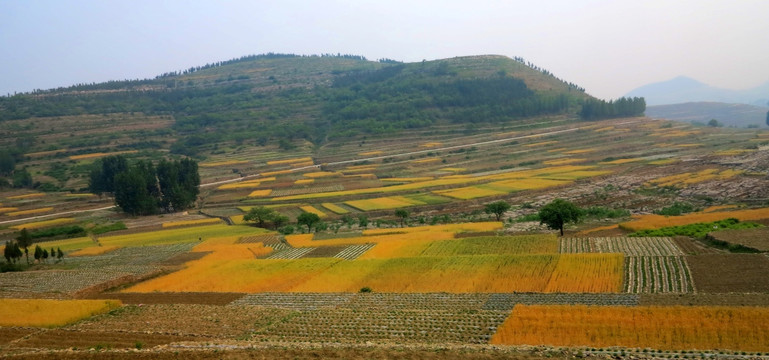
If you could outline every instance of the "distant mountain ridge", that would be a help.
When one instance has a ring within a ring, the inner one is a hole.
[[[755,126],[763,128],[768,128],[765,120],[769,107],[764,107],[742,104],[711,102],[690,102],[690,103],[650,106],[646,108],[646,115],[653,118],[661,118],[672,120],[704,124],[708,123],[711,119],[715,119],[726,126],[742,127]]]
[[[769,102],[769,81],[755,88],[744,90],[732,90],[713,87],[686,76],[680,76],[670,80],[649,84],[637,88],[627,93],[625,97],[644,97],[648,106],[674,104],[694,102],[712,102],[745,104],[757,106],[766,106]]]

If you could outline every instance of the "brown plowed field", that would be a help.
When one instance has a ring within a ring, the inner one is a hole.
[[[323,247],[319,247],[313,250],[302,256],[302,258],[315,258],[332,257],[338,254],[347,247],[345,246],[325,246]]]
[[[748,293],[742,294],[738,293],[718,294],[641,294],[639,298],[639,305],[644,306],[648,306],[652,305],[663,306],[679,305],[688,306],[769,306],[769,294],[765,293]]]
[[[191,304],[214,305],[226,305],[235,300],[240,298],[246,294],[240,293],[198,293],[190,292],[180,293],[169,292],[165,293],[103,293],[90,296],[88,298],[97,299],[116,299],[120,300],[125,304]]]
[[[203,340],[198,337],[148,333],[140,332],[132,333],[113,331],[74,331],[58,329],[54,330],[43,331],[32,335],[11,345],[11,347],[22,348],[63,349],[75,347],[80,348],[92,348],[96,347],[111,348],[135,348],[139,342],[142,347],[152,347],[173,342],[199,340]]]
[[[708,235],[718,240],[741,245],[761,251],[769,251],[769,228],[755,228],[753,229],[729,230],[714,232]]]
[[[680,248],[683,253],[689,255],[712,254],[717,254],[722,252],[716,249],[709,247],[690,238],[685,236],[677,236],[673,238],[674,243]]]
[[[14,340],[22,338],[26,336],[35,332],[40,331],[40,329],[24,328],[18,328],[0,327],[0,344],[4,345]]]
[[[244,336],[252,331],[266,327],[271,323],[279,322],[281,318],[293,312],[292,311],[272,308],[268,309],[255,306],[237,306],[191,305],[145,305],[141,306],[126,306],[117,312],[117,316],[111,315],[104,315],[70,326],[68,330],[88,332],[124,332],[128,333],[143,332],[149,332],[157,334],[172,334],[176,336],[186,336],[196,338],[234,339]],[[71,335],[77,337],[76,333]]]
[[[705,254],[693,256],[686,256],[687,262],[690,267],[696,290],[703,293],[763,292],[769,292],[769,258],[759,254]]]
[[[277,360],[290,359],[338,359],[361,360],[368,359],[377,360],[381,359],[468,360],[489,360],[493,359],[514,360],[568,359],[572,356],[558,352],[543,354],[534,354],[513,349],[485,348],[480,349],[472,348],[405,348],[393,345],[377,347],[335,347],[309,348],[293,347],[289,348],[281,347],[273,347],[231,350],[213,349],[182,349],[174,347],[147,351],[103,351],[99,352],[85,351],[42,352],[8,356],[9,359],[30,359],[37,360],[60,359],[70,360],[111,359],[151,359],[155,360],[180,359],[198,360],[205,359],[273,359]]]

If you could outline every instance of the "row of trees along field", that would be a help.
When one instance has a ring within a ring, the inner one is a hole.
[[[643,115],[646,108],[645,98],[640,97],[627,98],[623,97],[616,100],[607,101],[599,99],[586,99],[582,104],[580,115],[583,119],[590,120]]]
[[[139,161],[130,165],[124,156],[118,155],[103,158],[91,171],[89,181],[89,190],[93,193],[100,195],[106,193],[113,194],[117,205],[125,212],[134,215],[145,215],[158,213],[162,211],[168,212],[184,210],[193,206],[199,193],[200,180],[197,162],[188,158],[170,161],[163,159],[156,165],[148,161]]]

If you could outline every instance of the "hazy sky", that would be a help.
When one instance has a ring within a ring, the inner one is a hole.
[[[214,1],[112,0],[0,0],[0,94],[102,81],[153,77],[158,74],[250,54],[277,52],[302,54],[343,53],[362,55],[372,60],[385,57],[408,62],[468,55],[491,54],[522,57],[601,98],[616,98],[638,86],[686,75],[713,86],[736,89],[754,87],[769,80],[769,0],[652,0],[614,1],[594,0],[523,1],[381,0],[374,1],[348,0],[299,1],[293,0]]]

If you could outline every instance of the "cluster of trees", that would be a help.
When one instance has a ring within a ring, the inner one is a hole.
[[[29,252],[28,248],[32,245],[32,239],[25,227],[16,239],[15,241],[7,241],[4,250],[4,256],[8,264],[16,264],[25,254],[27,259],[27,265],[30,265],[29,256]],[[44,262],[51,258],[55,258],[60,259],[64,257],[63,251],[59,248],[55,249],[51,247],[50,251],[42,248],[36,244],[33,255],[34,259],[39,262]]]
[[[50,258],[55,258],[59,259],[63,258],[64,254],[59,247],[57,250],[51,247],[50,252],[46,249],[41,248],[38,244],[37,246],[36,244],[34,252],[34,257],[36,261],[41,262],[46,262],[50,256]]]
[[[645,112],[646,106],[645,99],[642,97],[627,98],[623,97],[616,100],[607,101],[599,99],[588,99],[583,101],[580,115],[583,119],[592,120],[630,116],[640,116]]]
[[[93,167],[89,179],[89,190],[93,193],[100,195],[106,193],[113,194],[116,203],[124,212],[134,215],[145,215],[158,213],[162,211],[168,212],[179,211],[192,207],[196,201],[199,191],[200,180],[197,162],[188,158],[170,161],[163,159],[156,165],[148,161],[140,161],[130,166],[125,157],[118,155],[104,158]]]

